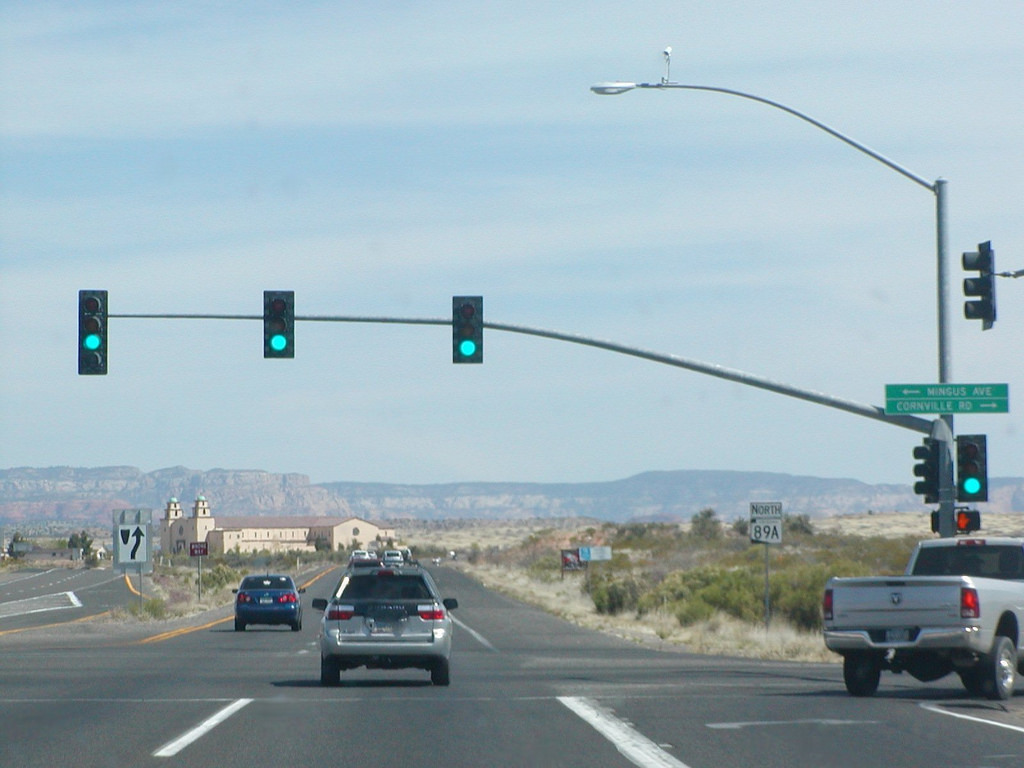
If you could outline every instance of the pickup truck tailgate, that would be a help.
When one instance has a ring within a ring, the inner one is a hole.
[[[960,590],[963,583],[961,577],[894,577],[889,579],[863,578],[837,579],[833,581],[833,626],[837,628],[939,627],[961,624],[960,607]]]

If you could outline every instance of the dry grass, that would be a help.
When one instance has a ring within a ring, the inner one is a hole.
[[[457,562],[448,565],[467,572],[488,587],[528,603],[581,626],[609,633],[640,644],[665,650],[678,650],[698,653],[781,660],[819,662],[839,662],[839,657],[825,649],[820,633],[802,633],[779,621],[773,622],[767,629],[762,625],[753,625],[722,615],[716,615],[709,620],[685,627],[673,616],[661,613],[606,615],[597,612],[591,599],[581,589],[582,574],[567,575],[565,579],[544,581],[531,577],[521,569]]]

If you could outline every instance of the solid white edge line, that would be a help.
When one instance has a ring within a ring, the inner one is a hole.
[[[494,653],[498,650],[485,638],[481,634],[474,630],[456,617],[452,616],[453,622],[472,636],[481,644]]]
[[[1024,727],[1017,726],[974,716],[953,712],[943,709],[939,705],[923,702],[918,705],[929,711],[948,716],[975,722],[1024,733]]]
[[[176,739],[168,743],[152,754],[156,757],[171,757],[212,729],[232,715],[253,701],[253,699],[244,698],[237,700],[225,707],[197,726]]]
[[[589,699],[581,697],[566,697],[560,696],[557,700],[590,725],[615,746],[617,750],[634,764],[643,768],[690,768],[666,752],[654,742]]]

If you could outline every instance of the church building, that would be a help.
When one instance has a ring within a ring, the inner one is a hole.
[[[396,540],[395,529],[381,526],[357,517],[333,518],[310,516],[258,516],[213,518],[206,498],[201,495],[196,498],[190,517],[186,517],[179,501],[173,497],[168,501],[161,524],[160,535],[161,551],[166,554],[188,553],[192,542],[206,542],[209,555],[234,551],[244,553],[260,552],[315,551],[319,540],[322,547],[333,551],[360,548],[384,548],[385,543]]]

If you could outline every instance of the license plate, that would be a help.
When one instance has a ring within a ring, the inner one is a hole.
[[[273,598],[269,596],[261,596],[259,599],[259,603],[262,605],[273,604]]]
[[[906,628],[900,628],[896,629],[887,629],[885,633],[886,642],[907,642],[910,638],[910,630]]]
[[[383,622],[376,622],[371,628],[371,634],[394,634],[394,624]]]

